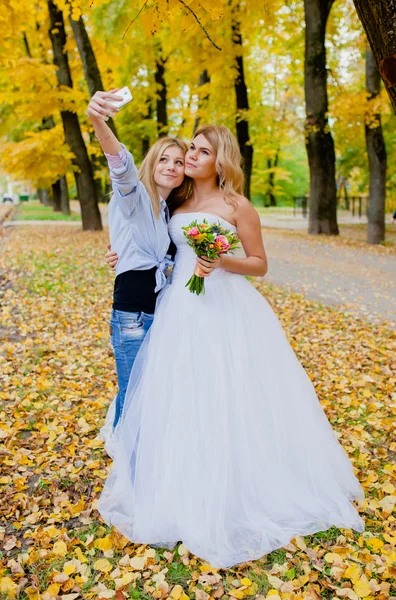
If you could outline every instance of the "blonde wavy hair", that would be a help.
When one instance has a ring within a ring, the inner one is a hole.
[[[149,150],[145,156],[139,169],[139,178],[145,186],[152,202],[154,214],[157,219],[160,213],[160,196],[154,178],[154,173],[162,155],[169,147],[176,146],[181,150],[184,157],[187,151],[187,144],[181,139],[168,136],[164,136],[157,140]],[[192,194],[192,183],[191,179],[185,176],[182,184],[178,187],[172,190],[167,200],[167,203],[172,212],[186,200]]]
[[[207,139],[216,153],[216,168],[218,184],[220,188],[223,192],[225,201],[237,209],[237,197],[244,194],[243,190],[244,184],[244,175],[241,166],[241,155],[238,143],[231,131],[226,126],[205,125],[198,128],[194,134],[194,139],[201,134]]]

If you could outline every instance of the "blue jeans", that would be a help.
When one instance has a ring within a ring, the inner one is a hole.
[[[110,323],[110,337],[115,356],[118,381],[118,391],[116,399],[116,403],[115,416],[113,424],[113,431],[116,426],[121,416],[123,408],[130,375],[136,357],[142,343],[153,321],[154,315],[141,312],[128,312],[115,310],[113,309],[111,314]]]

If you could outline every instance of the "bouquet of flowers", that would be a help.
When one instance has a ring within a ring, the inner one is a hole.
[[[214,223],[208,224],[204,218],[203,223],[198,223],[198,221],[194,221],[189,225],[182,228],[187,239],[188,245],[192,247],[195,253],[199,257],[204,256],[211,259],[216,259],[221,255],[233,250],[238,246],[239,240],[235,233],[222,227],[219,223]],[[192,276],[186,285],[191,292],[198,295],[205,292],[204,279],[202,271],[197,264]]]

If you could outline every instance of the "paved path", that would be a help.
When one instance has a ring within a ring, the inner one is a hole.
[[[265,228],[262,232],[269,261],[269,271],[265,278],[268,282],[302,293],[307,297],[327,304],[340,306],[374,320],[386,319],[396,324],[396,255],[376,253],[373,249],[353,246],[338,246],[316,238],[311,240],[294,234],[283,234],[279,230]]]
[[[292,211],[285,210],[282,214],[281,212],[275,213],[261,213],[260,219],[263,227],[268,227],[282,229],[291,229],[307,231],[308,227],[308,217],[303,217],[300,213],[293,216]],[[363,215],[360,219],[357,215],[355,217],[348,213],[349,214],[338,214],[337,219],[339,225],[353,225],[360,224],[367,225],[367,218]]]

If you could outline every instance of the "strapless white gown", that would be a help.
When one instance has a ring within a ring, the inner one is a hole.
[[[111,441],[112,468],[99,501],[99,511],[106,522],[114,526],[132,542],[171,548],[181,540],[192,553],[206,560],[214,567],[227,567],[257,558],[287,544],[293,536],[311,534],[334,526],[364,531],[363,522],[351,501],[363,498],[363,491],[353,472],[351,464],[322,410],[311,382],[295,355],[276,316],[263,296],[243,276],[217,269],[205,280],[206,294],[198,297],[184,287],[195,267],[195,255],[186,242],[181,228],[195,219],[221,223],[229,229],[233,226],[214,215],[203,213],[179,213],[170,220],[170,234],[177,247],[177,256],[171,283],[164,290],[158,303],[154,322],[138,356],[128,389],[123,416]]]

